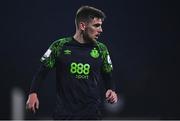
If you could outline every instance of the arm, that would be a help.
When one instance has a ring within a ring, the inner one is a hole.
[[[116,92],[115,91],[115,82],[110,78],[112,78],[112,74],[110,73],[103,73],[102,76],[105,84],[106,92],[105,96],[107,101],[110,103],[116,103],[118,99],[117,96]]]
[[[32,82],[29,94],[28,99],[26,103],[26,108],[29,110],[34,112],[34,114],[39,107],[39,103],[38,96],[39,89],[43,80],[44,80],[49,71],[53,68],[54,68],[55,65],[56,55],[55,51],[56,49],[55,43],[53,43],[42,57],[41,60],[40,58],[41,63],[40,67],[36,73],[32,81]]]
[[[106,96],[106,100],[111,103],[116,103],[118,99],[117,96],[116,92],[115,91],[115,83],[112,79],[112,74],[113,68],[109,53],[107,47],[104,45],[101,46],[102,50],[102,58],[103,60],[102,69],[101,73],[102,71],[102,79],[104,80],[106,91],[107,89],[105,96]]]
[[[41,64],[32,81],[32,82],[29,94],[28,99],[26,103],[26,108],[29,110],[34,112],[35,114],[36,110],[37,109],[39,108],[39,101],[38,97],[39,89],[43,80],[44,80],[49,71],[49,69],[45,66],[42,64]]]

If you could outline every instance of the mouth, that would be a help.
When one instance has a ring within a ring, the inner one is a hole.
[[[101,34],[97,34],[96,36],[95,34],[95,38],[98,39],[100,35]]]

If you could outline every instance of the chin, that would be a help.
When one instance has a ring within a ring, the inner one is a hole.
[[[91,42],[97,41],[98,37],[94,36],[95,37],[87,36],[86,35],[86,40],[89,41],[93,41]]]
[[[96,41],[98,39],[94,38],[89,38],[89,41]]]
[[[97,39],[95,38],[93,39],[91,40],[93,41],[97,41]]]

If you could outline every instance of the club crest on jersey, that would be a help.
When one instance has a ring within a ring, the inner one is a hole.
[[[100,57],[99,56],[99,53],[97,49],[95,47],[93,50],[92,49],[90,53],[91,57],[96,58]]]
[[[64,50],[64,54],[66,55],[70,55],[71,54],[71,50]]]

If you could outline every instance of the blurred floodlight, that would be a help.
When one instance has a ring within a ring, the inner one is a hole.
[[[25,109],[24,110],[25,101],[25,97],[23,91],[18,88],[14,88],[11,93],[11,119],[14,120],[22,120],[24,119],[24,115]]]
[[[113,113],[117,113],[121,111],[122,109],[123,111],[124,103],[124,99],[122,95],[119,95],[119,97],[117,103],[112,104],[107,102],[104,103],[105,107],[106,110]]]

